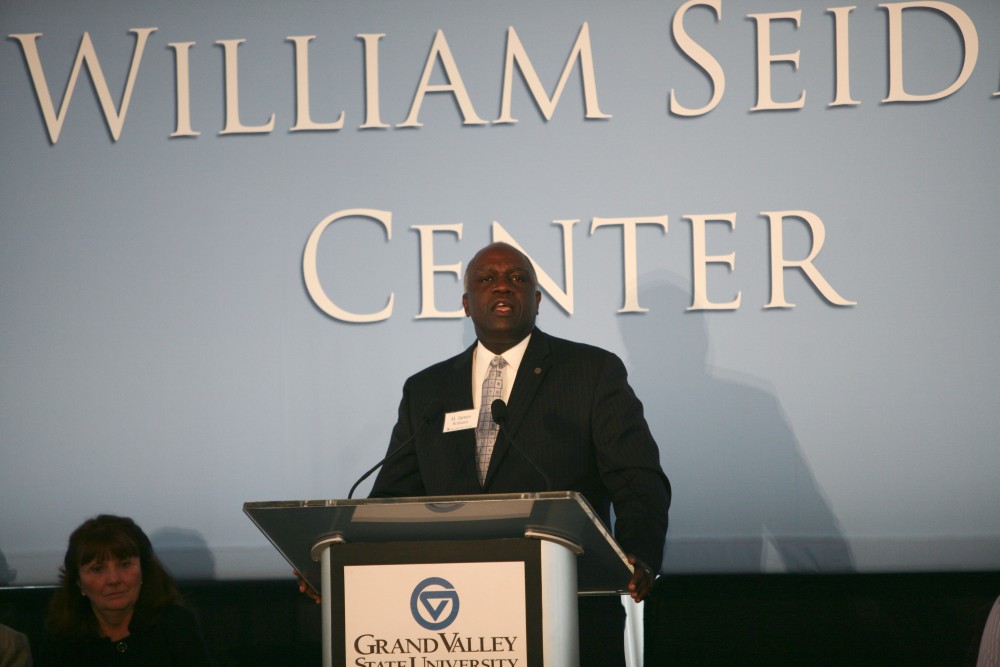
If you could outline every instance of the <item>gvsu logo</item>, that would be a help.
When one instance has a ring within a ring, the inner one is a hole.
[[[420,582],[414,589],[411,595],[410,604],[411,613],[415,621],[425,629],[434,631],[446,628],[456,619],[459,611],[459,597],[452,584],[443,578],[431,577]]]

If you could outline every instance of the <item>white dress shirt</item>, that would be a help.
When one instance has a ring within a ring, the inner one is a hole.
[[[517,372],[531,336],[530,334],[520,342],[500,355],[508,363],[502,370],[502,395],[504,402],[508,402]],[[480,408],[482,385],[495,354],[486,348],[479,341],[474,352],[472,383],[472,390],[474,407],[477,412]]]

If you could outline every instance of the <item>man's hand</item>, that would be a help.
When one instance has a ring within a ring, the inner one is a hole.
[[[635,602],[639,602],[643,600],[650,591],[657,575],[640,560],[629,554],[628,561],[634,568],[633,575],[628,585],[629,594]]]
[[[305,581],[297,570],[294,570],[293,573],[296,577],[298,581],[299,591],[312,599],[317,604],[321,604],[321,596]]]

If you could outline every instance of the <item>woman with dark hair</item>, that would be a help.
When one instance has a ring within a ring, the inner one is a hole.
[[[86,521],[72,533],[60,573],[60,584],[51,603],[48,620],[49,636],[40,648],[37,664],[64,667],[118,665],[140,665],[144,667],[198,667],[210,664],[204,640],[193,615],[180,605],[180,595],[171,577],[155,555],[150,540],[131,518],[101,515]]]

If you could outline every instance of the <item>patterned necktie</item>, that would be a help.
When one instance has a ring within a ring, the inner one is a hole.
[[[484,483],[495,441],[499,428],[492,418],[492,403],[497,399],[502,398],[502,376],[501,369],[508,364],[501,356],[497,355],[491,360],[490,367],[482,386],[481,403],[476,432],[476,457],[480,484]]]

